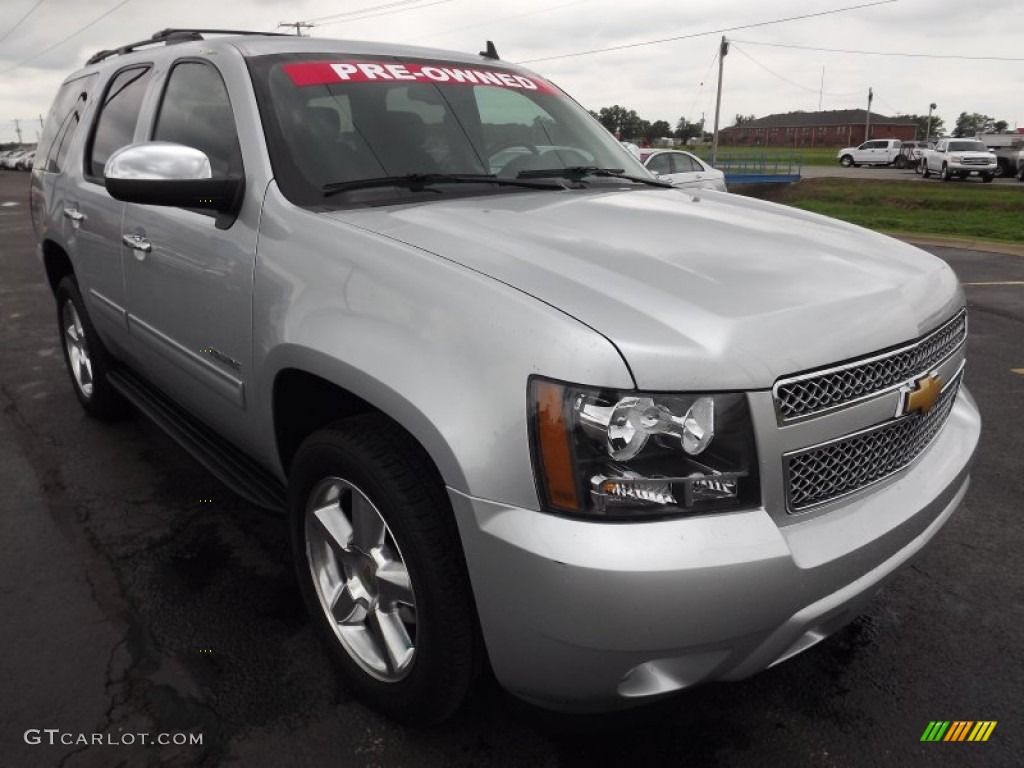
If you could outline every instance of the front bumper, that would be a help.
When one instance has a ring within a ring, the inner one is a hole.
[[[950,171],[957,173],[967,173],[983,175],[988,174],[994,174],[998,168],[997,163],[993,163],[989,165],[965,164],[950,162],[948,165]]]
[[[954,512],[966,492],[969,470],[980,432],[980,418],[974,402],[964,388],[939,436],[912,465],[888,482],[859,493],[829,513],[780,527],[765,509],[646,523],[601,523],[567,519],[478,499],[450,489],[490,660],[498,680],[512,693],[552,708],[581,711],[608,709],[712,680],[739,680],[805,650],[855,617],[884,581],[931,539]]]

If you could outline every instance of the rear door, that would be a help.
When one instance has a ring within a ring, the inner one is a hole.
[[[124,281],[122,268],[121,227],[124,204],[110,197],[103,184],[103,171],[106,161],[117,149],[132,143],[144,98],[151,81],[152,66],[144,64],[126,67],[116,72],[107,82],[82,154],[68,157],[67,187],[62,214],[65,219],[65,236],[86,305],[96,327],[111,347],[122,348],[127,336]]]
[[[124,249],[131,349],[141,368],[162,390],[230,437],[240,434],[251,371],[251,325],[252,285],[256,246],[255,216],[240,216],[232,222],[219,221],[214,212],[194,209],[126,204],[122,234],[134,244]],[[149,136],[151,140],[172,142],[202,150],[210,160],[213,175],[246,174],[230,95],[220,72],[212,61],[186,58],[175,61],[166,77]]]

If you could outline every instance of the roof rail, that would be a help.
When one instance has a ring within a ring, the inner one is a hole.
[[[86,65],[97,63],[112,56],[126,54],[148,45],[163,44],[169,45],[184,42],[203,40],[205,34],[241,35],[280,36],[291,36],[286,33],[254,31],[245,30],[209,29],[175,28],[168,28],[155,33],[148,39],[132,43],[113,49],[107,49],[99,51],[87,60]]]

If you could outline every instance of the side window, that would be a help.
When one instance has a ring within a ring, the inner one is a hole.
[[[671,173],[671,155],[667,154],[658,154],[648,163],[647,168],[652,171],[661,174],[667,174]]]
[[[69,144],[78,125],[80,116],[85,106],[88,94],[95,83],[97,75],[94,74],[63,84],[49,112],[37,148],[35,168],[51,172],[59,171],[67,149],[61,155],[60,146]]]
[[[105,163],[115,151],[131,143],[151,70],[147,67],[136,67],[119,72],[111,81],[100,107],[86,161],[87,174],[94,179],[102,179]]]
[[[674,155],[674,164],[676,173],[688,173],[703,170],[695,164],[689,156],[682,153]]]
[[[218,71],[211,65],[200,62],[185,61],[175,65],[171,72],[164,92],[152,138],[159,141],[173,142],[201,150],[209,158],[213,175],[221,177],[242,172],[241,153],[234,116],[225,85]]]

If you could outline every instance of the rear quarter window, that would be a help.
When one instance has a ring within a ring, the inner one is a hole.
[[[89,97],[97,81],[97,75],[93,73],[64,83],[60,88],[47,116],[37,147],[35,169],[54,173],[60,171],[69,145],[75,134]]]

